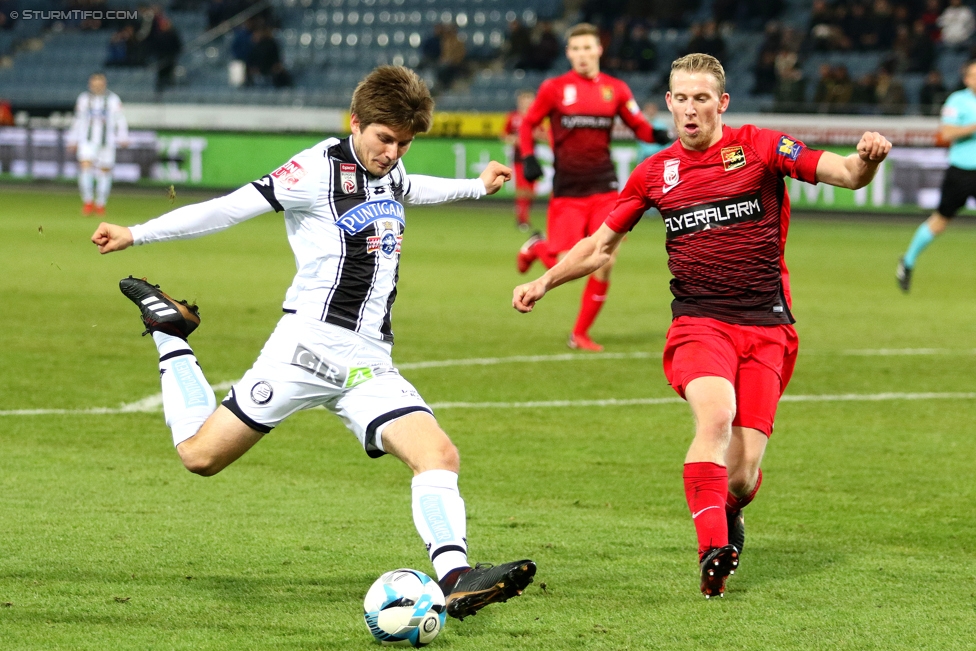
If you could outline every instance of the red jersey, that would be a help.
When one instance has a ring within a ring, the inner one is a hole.
[[[708,317],[739,325],[772,325],[793,323],[788,274],[784,258],[790,211],[784,176],[816,184],[816,169],[822,152],[808,148],[801,142],[782,133],[746,125],[737,129],[724,126],[722,139],[704,152],[689,150],[677,142],[637,165],[605,224],[620,234],[632,228],[649,207],[659,210],[665,223],[671,282],[673,316]]]
[[[522,114],[517,110],[513,110],[506,115],[506,121],[502,133],[503,136],[518,135],[523,118]],[[517,142],[513,149],[513,162],[518,163],[522,161],[521,149]]]
[[[534,148],[533,130],[548,116],[553,143],[555,176],[553,182],[553,196],[580,197],[618,190],[618,181],[610,153],[611,133],[615,117],[619,115],[641,141],[652,141],[654,131],[642,114],[627,85],[622,81],[602,73],[590,80],[571,71],[558,77],[545,80],[540,87],[536,98],[523,119],[519,132],[519,145],[523,156],[531,155]]]

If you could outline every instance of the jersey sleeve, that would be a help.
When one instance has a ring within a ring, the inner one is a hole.
[[[318,197],[320,181],[324,166],[328,164],[328,160],[318,148],[304,150],[277,169],[250,184],[260,193],[275,212],[294,209],[301,210],[309,209],[316,201]]]
[[[268,206],[255,189],[253,184],[249,184],[228,195],[204,202],[181,207],[143,224],[131,226],[130,229],[135,245],[182,239],[190,239],[221,231],[234,225],[269,211]]]
[[[648,169],[651,158],[638,165],[630,176],[613,209],[606,219],[605,224],[617,233],[624,233],[632,230],[637,223],[648,209],[654,206],[649,194],[647,185]]]
[[[781,176],[787,176],[811,184],[817,184],[816,174],[817,166],[824,151],[809,148],[803,142],[784,133],[771,130],[754,128],[752,134],[745,134],[764,161],[769,169]]]
[[[88,104],[86,95],[83,92],[78,98],[75,105],[73,122],[67,136],[67,142],[70,144],[77,144],[83,140],[83,136],[86,131],[89,117]]]
[[[624,122],[634,133],[638,140],[646,142],[653,142],[653,128],[641,112],[639,107],[629,87],[625,83],[619,82],[617,92],[619,99],[618,110],[618,114]]]
[[[966,126],[966,117],[962,111],[956,95],[952,94],[947,100],[941,110],[940,117],[940,123],[951,126]]]
[[[112,110],[114,115],[115,137],[118,142],[128,142],[128,125],[124,114],[121,100],[117,96],[113,96],[112,100]]]
[[[546,80],[540,87],[538,94],[527,112],[523,117],[519,131],[519,140],[518,144],[523,157],[533,155],[535,144],[534,131],[550,113],[552,106],[553,84],[552,80]]]

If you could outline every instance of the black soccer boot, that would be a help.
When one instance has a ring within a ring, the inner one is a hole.
[[[743,549],[745,536],[744,518],[742,508],[734,511],[726,511],[729,544],[733,545],[739,553],[741,555]]]
[[[711,549],[701,560],[700,569],[700,575],[701,579],[700,588],[706,599],[716,596],[724,597],[725,585],[727,577],[735,573],[738,563],[738,550],[730,544],[725,546]]]
[[[536,564],[530,560],[521,560],[496,566],[478,563],[474,568],[462,568],[448,573],[439,583],[446,599],[447,614],[460,620],[467,616],[476,614],[478,610],[491,603],[504,602],[513,597],[521,595],[526,587],[531,583],[536,572]]]
[[[140,308],[143,322],[146,328],[142,336],[159,331],[185,340],[200,324],[199,307],[184,300],[177,301],[160,290],[159,286],[148,283],[145,278],[139,279],[130,276],[121,280],[119,285],[122,293]]]
[[[904,257],[899,259],[896,269],[896,280],[899,287],[904,293],[908,293],[911,286],[913,269],[904,265]]]

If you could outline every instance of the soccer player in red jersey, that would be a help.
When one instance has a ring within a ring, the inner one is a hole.
[[[618,180],[610,152],[610,140],[615,117],[619,115],[640,141],[669,143],[667,131],[655,131],[642,114],[625,82],[600,72],[601,47],[598,28],[583,22],[568,30],[566,54],[573,68],[570,72],[543,82],[534,102],[523,119],[519,135],[525,178],[531,181],[542,177],[542,170],[534,154],[534,130],[545,118],[549,117],[553,143],[555,174],[547,221],[548,240],[534,234],[518,252],[517,267],[524,274],[536,259],[550,268],[582,238],[594,233],[607,217],[618,196]],[[588,333],[606,299],[613,257],[594,272],[584,290],[580,312],[568,342],[570,348],[597,351],[603,348],[591,340]]]
[[[647,209],[656,207],[664,219],[671,280],[673,318],[662,359],[669,383],[690,405],[697,429],[685,460],[683,485],[697,533],[702,593],[707,597],[724,594],[726,578],[737,566],[745,535],[742,509],[754,499],[763,478],[759,467],[772,429],[777,404],[791,377],[799,344],[793,323],[788,272],[783,258],[790,213],[784,177],[854,189],[868,185],[892,145],[876,132],[866,132],[850,157],[814,150],[786,134],[747,125],[737,129],[722,125],[722,116],[729,104],[723,68],[715,57],[692,53],[673,62],[667,101],[680,140],[637,166],[606,222],[592,235],[578,243],[562,261],[537,280],[514,289],[513,306],[528,313],[549,289],[602,268]]]
[[[516,104],[517,108],[506,115],[506,122],[503,128],[502,139],[513,148],[512,157],[515,185],[515,210],[516,224],[520,230],[527,231],[531,229],[531,205],[534,197],[535,187],[535,180],[530,181],[525,178],[521,152],[519,145],[519,130],[524,116],[535,99],[535,93],[530,90],[521,90],[516,97]],[[533,136],[535,141],[548,140],[547,130],[540,124],[535,130]]]

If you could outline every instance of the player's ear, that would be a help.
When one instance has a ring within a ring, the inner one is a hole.
[[[350,114],[350,131],[355,135],[359,136],[361,132],[360,127],[360,123],[357,114]]]
[[[721,114],[727,111],[730,103],[730,95],[724,92],[720,98],[718,113]]]

